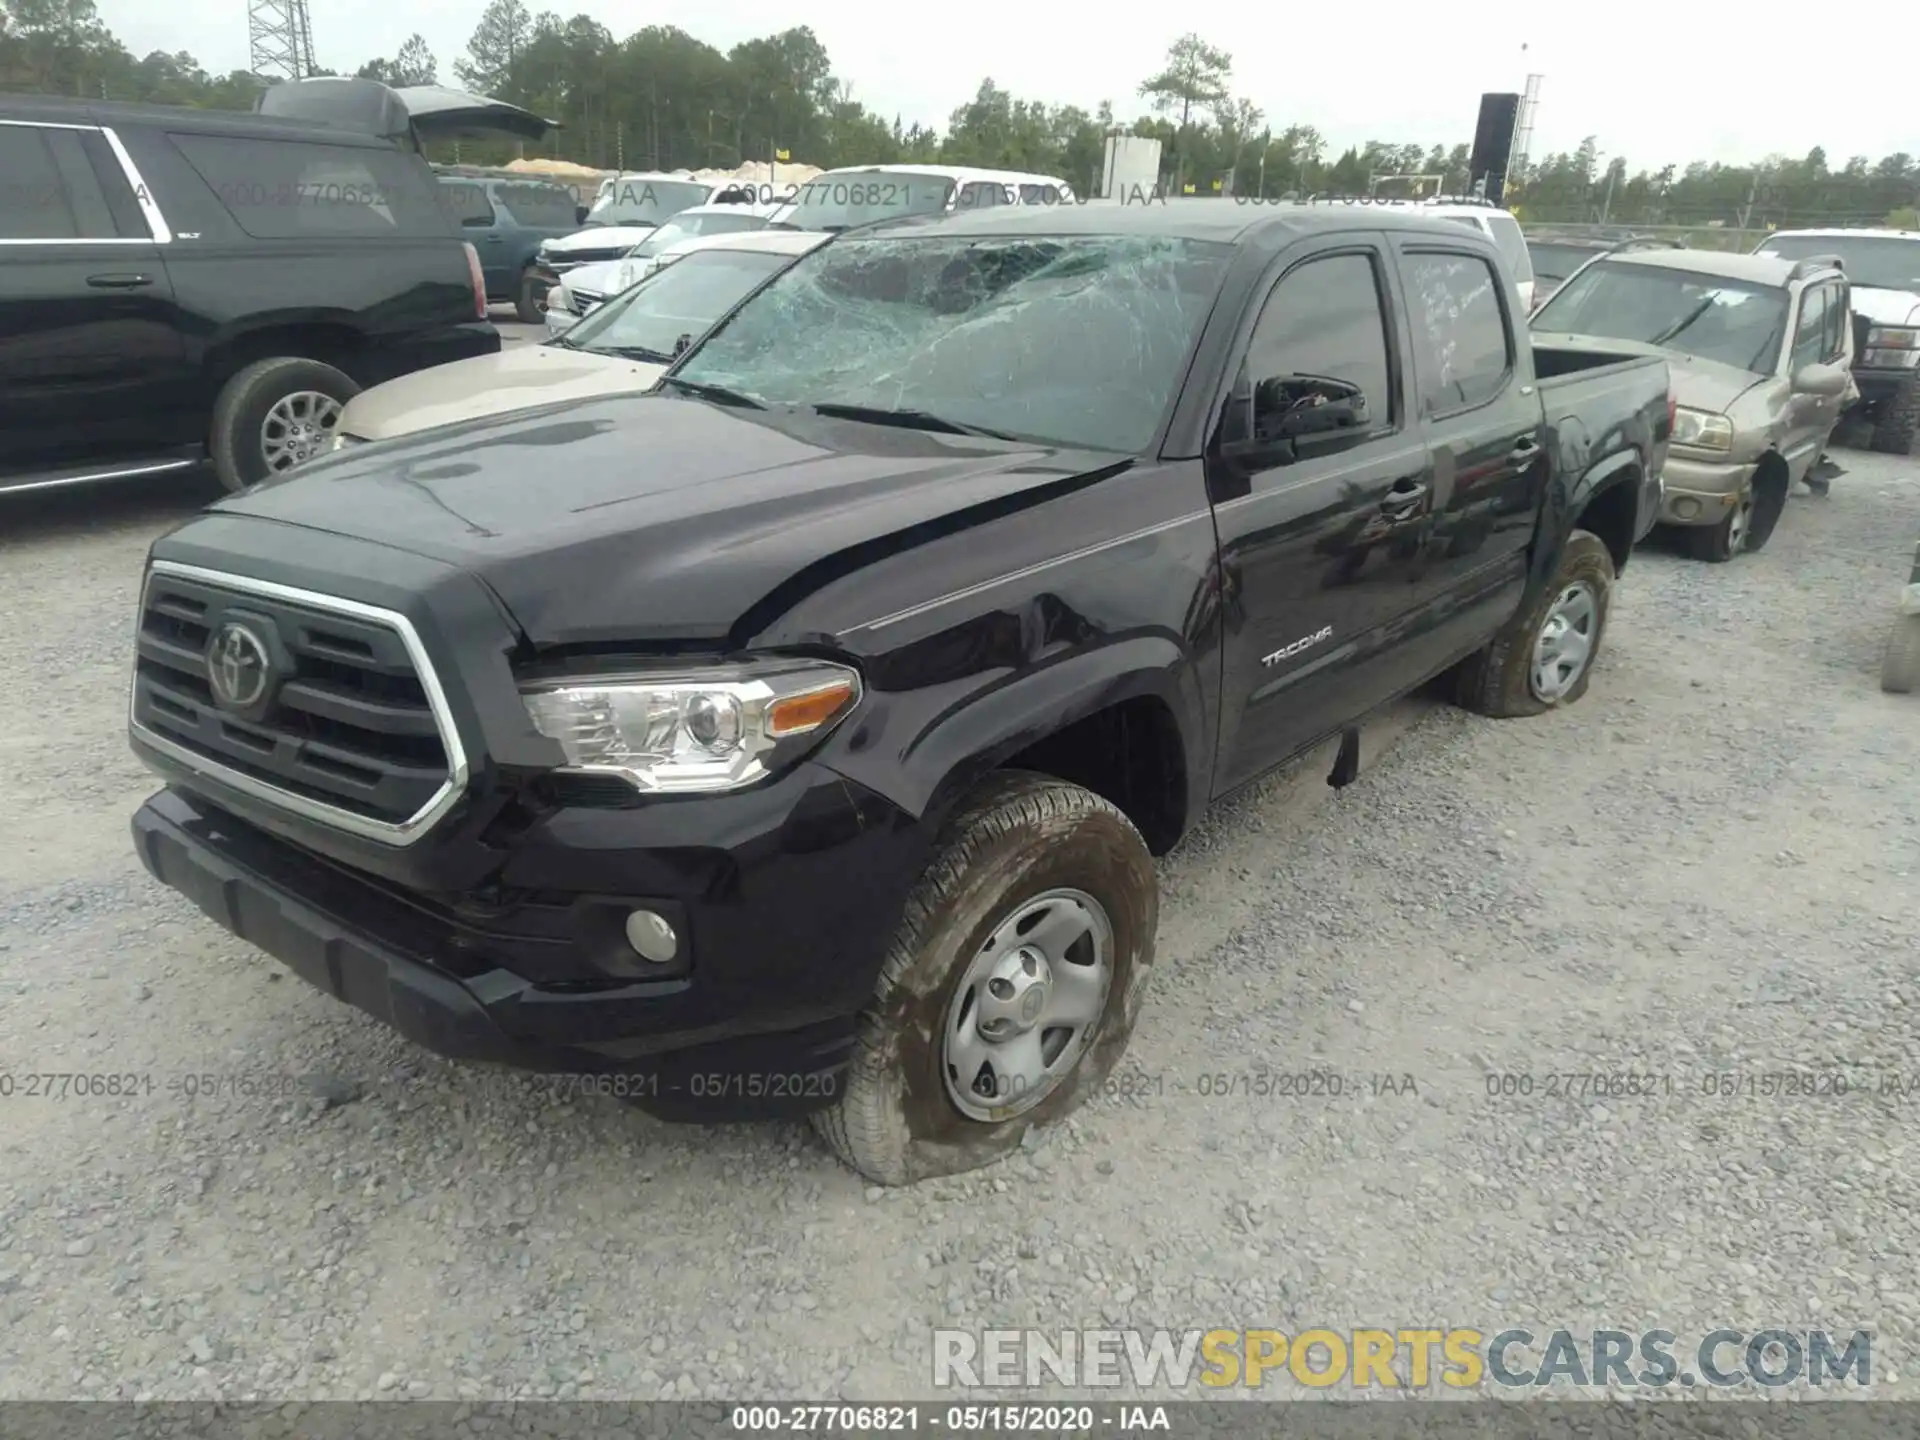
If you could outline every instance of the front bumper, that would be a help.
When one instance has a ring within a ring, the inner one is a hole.
[[[856,1014],[872,998],[881,959],[924,855],[914,827],[894,808],[825,768],[808,766],[743,795],[613,809],[558,805],[516,836],[497,883],[459,898],[417,894],[288,843],[177,787],[159,792],[134,815],[132,833],[144,867],[232,933],[263,950],[314,985],[443,1057],[591,1078],[579,1088],[621,1094],[662,1119],[706,1122],[796,1115],[832,1102],[853,1047]],[[674,979],[609,976],[608,957],[634,968],[609,917],[643,905],[668,916],[684,938]]]
[[[1752,461],[1730,461],[1697,459],[1670,448],[1662,474],[1663,488],[1659,515],[1660,523],[1674,525],[1705,525],[1718,523],[1746,490],[1757,464]]]

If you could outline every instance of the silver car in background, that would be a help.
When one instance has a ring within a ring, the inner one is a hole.
[[[1578,348],[1584,343],[1661,355],[1669,362],[1676,411],[1660,521],[1684,531],[1691,554],[1714,563],[1763,548],[1778,522],[1795,481],[1823,491],[1826,483],[1813,474],[1836,423],[1858,393],[1850,375],[1853,347],[1847,279],[1831,256],[1794,260],[1682,249],[1654,249],[1604,254],[1579,267],[1534,315],[1530,326],[1543,343]]]

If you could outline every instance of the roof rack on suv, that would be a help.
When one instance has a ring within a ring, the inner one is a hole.
[[[1790,282],[1799,280],[1810,274],[1826,269],[1838,269],[1844,271],[1844,262],[1839,254],[1825,254],[1805,257],[1795,263],[1788,277]]]

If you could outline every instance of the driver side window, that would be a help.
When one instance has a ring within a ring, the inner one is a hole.
[[[1358,391],[1369,432],[1389,430],[1395,421],[1384,303],[1381,297],[1379,268],[1372,253],[1344,253],[1311,260],[1284,275],[1264,305],[1250,339],[1244,370],[1253,398],[1253,430],[1255,438],[1275,438],[1289,415],[1297,425],[1301,412],[1344,396],[1346,386]]]

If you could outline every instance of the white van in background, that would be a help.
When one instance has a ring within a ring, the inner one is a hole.
[[[798,185],[793,203],[774,215],[771,228],[830,232],[889,219],[947,214],[988,206],[1034,204],[1073,204],[1078,200],[1069,184],[1057,177],[1037,173],[937,165],[904,164],[845,167],[824,172]]]

